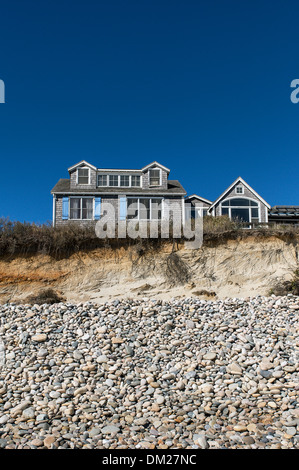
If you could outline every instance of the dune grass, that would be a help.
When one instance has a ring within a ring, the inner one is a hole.
[[[94,223],[83,227],[72,223],[57,227],[53,227],[51,223],[42,224],[14,221],[2,218],[0,222],[0,256],[29,255],[40,253],[52,256],[56,258],[67,257],[76,252],[92,250],[101,247],[121,247],[138,246],[143,249],[160,247],[166,243],[172,242],[183,243],[186,239],[183,234],[178,238],[173,236],[171,226],[169,238],[161,238],[160,234],[157,238],[142,238],[138,237],[134,239],[129,237],[123,238],[107,238],[101,239],[96,236]],[[278,237],[297,239],[299,232],[299,227],[291,226],[262,226],[247,230],[242,224],[231,221],[227,216],[217,217],[206,216],[203,221],[203,239],[205,244],[212,241],[219,242],[239,237],[244,238],[249,236],[266,237],[274,235]]]

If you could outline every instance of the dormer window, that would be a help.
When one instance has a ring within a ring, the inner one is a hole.
[[[149,172],[149,185],[152,186],[160,186],[160,170],[158,169],[150,169]]]
[[[78,168],[77,173],[77,184],[89,184],[89,168]]]

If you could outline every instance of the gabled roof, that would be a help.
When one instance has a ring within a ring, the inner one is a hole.
[[[223,199],[228,192],[237,184],[241,182],[241,183],[255,195],[269,210],[271,207],[257,192],[244,181],[242,177],[238,177],[219,197],[215,200],[211,206],[210,205],[209,211],[222,199]]]
[[[158,167],[164,170],[169,173],[170,171],[171,170],[166,167],[160,164],[156,161],[155,161],[151,163],[142,168],[142,171],[144,171],[152,167]]]
[[[69,172],[77,168],[78,167],[83,166],[81,165],[87,166],[95,170],[97,170],[97,168],[86,161],[84,160],[81,161],[74,165],[68,168],[68,170]]]
[[[185,199],[188,200],[194,198],[200,200],[198,201],[202,201],[208,204],[212,204],[212,201],[210,201],[206,199],[195,194],[193,194],[189,196]]]

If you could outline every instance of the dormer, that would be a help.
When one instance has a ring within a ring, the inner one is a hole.
[[[96,178],[97,168],[84,160],[83,160],[78,163],[67,169],[70,175],[70,188],[85,189],[91,189],[96,188]]]
[[[164,166],[155,161],[150,164],[142,168],[143,177],[142,178],[142,187],[145,189],[167,189],[167,185],[168,177],[170,170]]]

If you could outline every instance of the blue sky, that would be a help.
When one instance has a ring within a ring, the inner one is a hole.
[[[170,179],[179,179],[189,194],[195,193],[214,201],[238,176],[242,176],[269,204],[299,204],[298,178],[299,132],[299,105],[291,102],[291,80],[299,78],[299,5],[297,1],[255,0],[241,2],[237,0],[181,1],[82,0],[36,1],[11,0],[2,3],[0,13],[0,78],[5,82],[6,104],[0,104],[0,124],[1,192],[0,215],[15,220],[43,223],[52,218],[52,198],[50,191],[59,178],[68,178],[67,168],[83,159],[99,167],[139,168],[155,160],[171,169]]]

